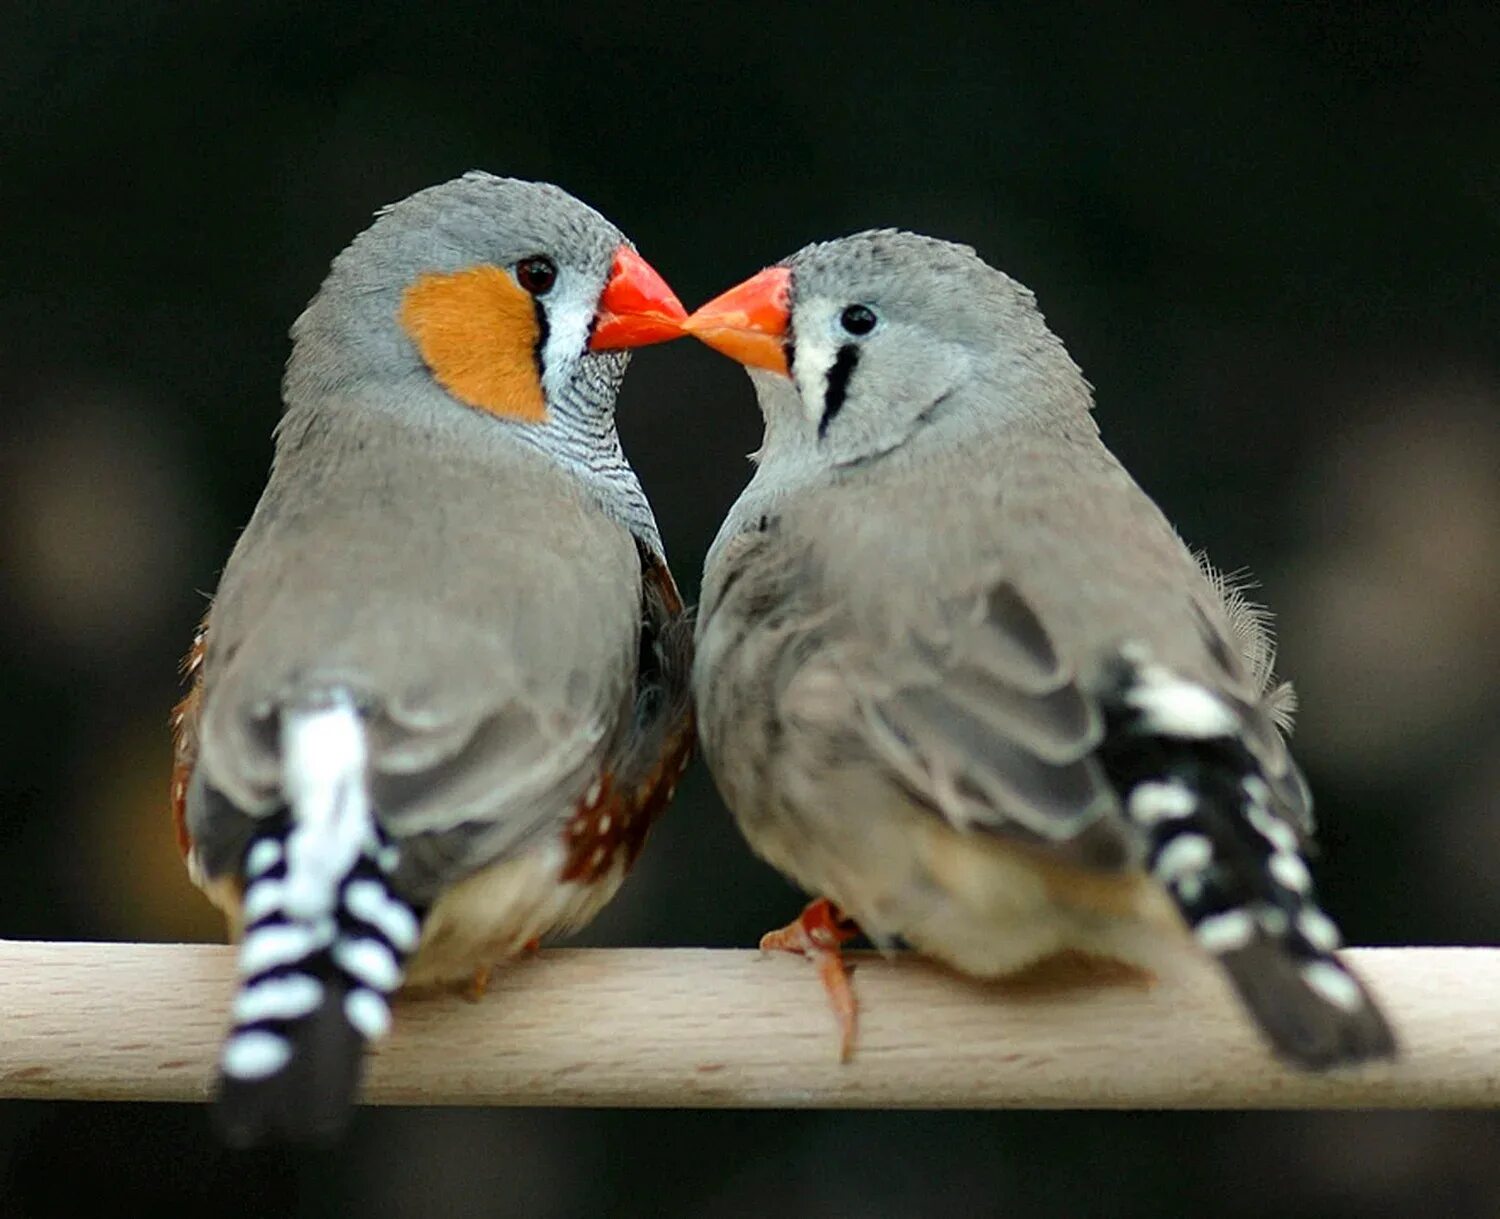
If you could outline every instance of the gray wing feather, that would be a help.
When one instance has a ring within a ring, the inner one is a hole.
[[[1102,817],[1114,808],[1114,796],[1092,756],[1103,732],[1101,715],[1061,660],[1037,617],[1011,584],[997,580],[981,592],[941,603],[931,625],[904,650],[894,679],[862,680],[865,716],[876,755],[900,775],[910,792],[954,823],[1050,845],[1062,857],[1093,866],[1118,866],[1128,857],[1127,836]],[[876,668],[891,667],[875,656]]]
[[[916,804],[958,826],[1047,845],[1057,856],[1095,867],[1123,867],[1133,847],[1124,824],[1108,816],[1116,801],[1092,755],[1102,733],[1102,717],[1055,649],[1044,627],[1014,586],[1000,579],[981,581],[975,592],[942,600],[933,611],[915,616],[901,639],[876,643],[832,607],[837,603],[812,552],[772,528],[732,538],[719,554],[701,613],[698,699],[708,748],[718,757],[721,782],[742,794],[776,782],[775,741],[782,723],[797,734],[797,746],[830,768],[872,767]],[[764,762],[751,775],[746,758]]]
[[[1095,866],[1128,866],[1140,848],[1094,755],[1103,733],[1097,696],[1122,645],[1139,641],[1155,659],[1235,703],[1282,810],[1305,831],[1311,828],[1308,797],[1274,717],[1269,633],[1232,584],[1202,570],[1160,512],[1096,439],[1019,430],[959,448],[936,446],[929,454],[844,471],[824,486],[783,491],[770,478],[741,497],[710,557],[700,638],[699,700],[710,749],[736,789],[774,782],[790,751],[776,736],[777,724],[820,736],[808,754],[817,764],[872,762],[919,804],[959,826],[1044,845],[1053,858]],[[714,747],[748,725],[760,736],[736,749]],[[759,776],[737,756],[764,753]],[[796,798],[816,798],[810,782]]]

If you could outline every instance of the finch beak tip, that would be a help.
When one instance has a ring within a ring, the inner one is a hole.
[[[784,376],[790,376],[786,350],[786,337],[790,322],[790,273],[786,267],[771,267],[761,272],[705,304],[680,324],[680,328],[711,347],[747,366],[770,370]]]
[[[670,287],[655,269],[630,246],[622,244],[616,252],[610,276],[601,295],[589,347],[596,351],[632,348],[679,338],[683,334],[682,324],[687,318],[686,310]]]

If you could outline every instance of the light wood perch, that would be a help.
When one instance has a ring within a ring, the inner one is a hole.
[[[1347,954],[1387,1007],[1403,1043],[1401,1062],[1317,1076],[1293,1073],[1271,1061],[1212,969],[1193,963],[1149,989],[1126,985],[1049,989],[979,986],[916,959],[854,955],[862,1018],[854,1062],[838,1064],[835,1032],[812,968],[801,959],[745,951],[552,949],[497,971],[488,996],[476,1003],[449,996],[398,1003],[396,1031],[373,1055],[365,1095],[371,1103],[652,1107],[1165,1108],[1302,1108],[1488,1106],[1500,1102],[1500,950],[1442,949],[1357,949]],[[0,1097],[183,1102],[205,1099],[234,977],[231,949],[211,946],[0,942]]]

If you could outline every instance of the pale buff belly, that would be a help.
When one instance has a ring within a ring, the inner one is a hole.
[[[476,972],[521,953],[529,943],[551,934],[575,929],[589,922],[616,893],[627,871],[620,857],[594,881],[585,883],[559,880],[565,860],[563,844],[557,842],[481,870],[445,891],[428,911],[417,948],[405,964],[404,988],[416,990],[472,981]],[[205,893],[225,913],[231,938],[237,942],[242,932],[240,882],[232,878],[200,881]]]
[[[428,913],[419,945],[406,970],[406,986],[415,989],[470,979],[477,970],[516,955],[532,942],[551,934],[577,929],[591,920],[616,893],[626,874],[625,862],[619,856],[598,879],[588,883],[559,880],[566,854],[560,842],[518,858],[490,866],[445,891]]]
[[[1017,973],[1054,954],[1071,950],[1106,957],[1148,970],[1156,968],[1164,956],[1186,948],[1188,939],[1178,915],[1162,891],[1140,872],[1095,873],[1050,862],[1037,850],[1021,847],[982,831],[962,832],[926,810],[905,809],[862,819],[836,838],[797,827],[763,823],[747,832],[756,851],[816,895],[827,897],[858,922],[877,944],[900,940],[975,977],[996,978]]]

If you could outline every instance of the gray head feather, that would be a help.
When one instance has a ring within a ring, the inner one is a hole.
[[[334,260],[321,289],[291,329],[294,347],[285,382],[289,400],[301,394],[348,391],[368,385],[397,385],[426,377],[420,357],[396,320],[402,293],[423,274],[452,272],[484,263],[507,267],[530,255],[545,254],[558,264],[560,276],[550,300],[575,299],[590,311],[608,277],[614,252],[625,239],[618,229],[597,212],[556,186],[471,171],[460,178],[423,190],[379,210],[374,222]],[[580,365],[593,362],[615,374],[608,379],[617,382],[626,362],[616,353],[588,356],[578,352]]]
[[[900,447],[930,422],[972,431],[1012,423],[1092,431],[1090,389],[1061,342],[1047,327],[1031,291],[987,264],[969,247],[905,231],[882,229],[809,245],[782,262],[791,272],[791,345],[794,388],[780,378],[755,375],[768,426],[764,460],[786,459],[797,465],[838,466],[865,460]],[[842,321],[849,306],[865,306],[877,321],[868,333],[851,334]]]
[[[603,216],[556,186],[473,171],[381,209],[374,223],[337,256],[320,290],[292,327],[293,348],[283,385],[289,420],[295,413],[305,426],[280,429],[277,448],[320,431],[305,424],[323,411],[380,411],[430,433],[443,432],[467,448],[475,443],[522,444],[540,451],[581,479],[606,511],[660,551],[657,527],[638,480],[624,456],[614,424],[614,403],[629,360],[629,351],[589,351],[588,341],[617,249],[628,240]],[[486,264],[508,270],[533,255],[545,255],[557,266],[557,279],[538,304],[546,323],[539,351],[548,417],[539,423],[483,413],[483,417],[451,395],[434,378],[398,318],[405,291],[423,275],[451,273]]]

